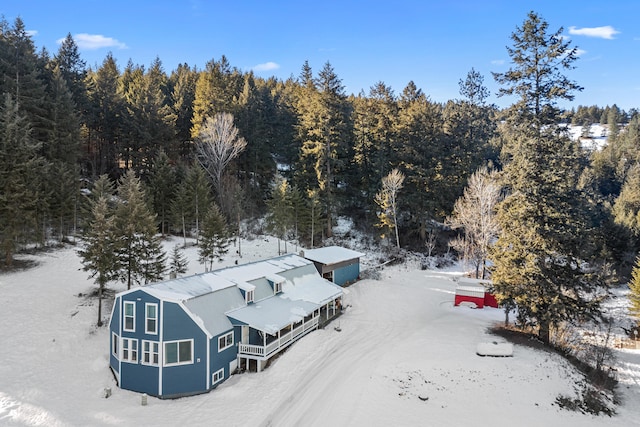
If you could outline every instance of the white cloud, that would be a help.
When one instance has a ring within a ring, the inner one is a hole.
[[[115,47],[119,49],[127,49],[126,44],[121,42],[116,39],[110,37],[106,37],[102,35],[94,35],[85,33],[81,33],[74,36],[72,36],[79,49],[94,50],[104,48]],[[64,38],[57,40],[58,44],[63,43]]]
[[[586,54],[587,52],[588,51],[578,48],[576,50],[576,56],[582,56]]]
[[[614,39],[615,35],[621,33],[610,26],[592,27],[578,28],[572,25],[569,29],[569,33],[573,35],[578,35],[608,39]]]
[[[501,59],[499,60],[492,60],[491,63],[493,65],[503,65],[505,62],[506,61]]]
[[[256,72],[267,71],[275,70],[280,68],[280,65],[274,62],[269,62],[259,64],[251,68]]]
[[[36,30],[27,30],[26,33],[28,36],[33,37],[37,35],[38,33],[38,31]]]

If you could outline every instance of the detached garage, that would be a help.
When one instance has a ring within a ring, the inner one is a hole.
[[[360,270],[360,258],[365,254],[338,246],[330,246],[316,249],[306,250],[302,253],[303,257],[313,262],[319,273],[326,279],[331,281],[340,286],[354,282],[359,278]]]

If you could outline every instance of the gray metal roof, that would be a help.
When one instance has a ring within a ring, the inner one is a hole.
[[[329,246],[315,249],[305,250],[303,256],[308,259],[325,265],[329,265],[362,257],[364,254],[353,250],[337,246]]]
[[[319,306],[310,302],[299,300],[293,301],[281,295],[278,295],[232,311],[228,312],[227,316],[247,324],[256,329],[269,334],[274,335],[281,329],[292,323],[298,322],[318,308]]]
[[[195,316],[201,320],[203,328],[212,336],[219,335],[232,329],[232,324],[225,314],[225,312],[242,307],[246,305],[242,295],[235,286],[222,289],[184,301],[184,304],[192,313]]]

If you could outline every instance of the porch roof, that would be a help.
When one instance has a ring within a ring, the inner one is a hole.
[[[319,305],[307,301],[299,300],[292,300],[288,298],[279,296],[274,296],[226,313],[228,317],[235,319],[265,333],[276,335],[278,331],[292,323],[298,322],[315,310],[319,308]]]

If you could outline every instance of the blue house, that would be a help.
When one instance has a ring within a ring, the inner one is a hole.
[[[305,250],[302,254],[303,257],[313,262],[318,272],[325,278],[341,286],[355,281],[359,278],[360,272],[360,258],[365,254],[345,248],[337,246],[329,246],[315,249]]]
[[[174,279],[122,292],[116,295],[110,321],[110,366],[121,388],[164,398],[172,398],[202,393],[212,390],[239,369],[260,371],[273,356],[339,313],[343,294],[341,288],[321,277],[311,261],[295,255],[287,255],[277,258],[218,270],[183,278]]]

